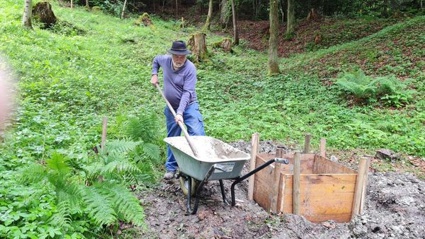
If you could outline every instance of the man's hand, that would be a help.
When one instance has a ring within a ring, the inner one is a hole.
[[[158,76],[155,74],[153,74],[151,78],[151,84],[154,86],[158,85]]]
[[[179,121],[183,123],[184,123],[183,116],[180,114],[176,114],[175,120],[177,124]]]

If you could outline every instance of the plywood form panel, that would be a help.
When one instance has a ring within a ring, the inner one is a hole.
[[[314,174],[332,174],[334,173],[339,174],[344,173],[353,174],[357,174],[357,172],[336,162],[333,162],[329,160],[318,155],[315,155],[313,163],[313,170],[312,170]]]
[[[300,186],[300,214],[302,215],[312,222],[320,222],[328,220],[334,220],[338,222],[345,222],[350,221],[354,196],[355,183],[357,175],[352,174],[340,174],[338,175],[301,175]],[[292,175],[284,175],[282,181],[285,185],[283,194],[283,208],[280,209],[284,213],[292,213],[292,191],[293,179]]]
[[[304,216],[309,220],[313,222],[320,222],[328,220],[334,220],[338,222],[348,222],[351,217],[355,186],[357,175],[355,171],[344,167],[317,155],[309,154],[301,154],[301,161],[300,201],[300,214]],[[254,188],[254,200],[260,205],[268,211],[277,206],[277,210],[284,213],[292,213],[293,165],[282,165],[282,170],[279,176],[280,185],[273,185],[276,180],[273,176],[274,163],[268,167],[256,173]],[[259,154],[256,159],[256,168],[274,157],[274,155],[264,154]],[[276,196],[276,187],[278,187],[278,200],[277,204],[271,204],[271,200]],[[313,168],[318,171],[325,172],[337,172],[335,173],[312,174]],[[293,162],[293,158],[288,155],[283,158],[286,158]],[[336,169],[332,169],[334,165]]]

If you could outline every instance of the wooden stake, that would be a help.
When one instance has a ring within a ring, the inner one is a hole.
[[[289,181],[290,175],[286,174],[283,174],[283,178],[281,182],[280,181],[281,185],[281,192],[282,192],[280,200],[280,204],[278,204],[278,208],[279,212],[283,212],[284,210],[284,205],[285,205],[284,203],[285,201],[283,197],[284,197],[286,188],[284,187],[286,187],[286,183],[285,183],[288,179]]]
[[[321,157],[326,158],[326,140],[325,138],[321,138],[320,143],[320,156],[323,156]]]
[[[102,131],[101,148],[102,152],[105,148],[106,141],[107,129],[107,123],[108,119],[107,117],[103,117]]]
[[[362,190],[361,201],[359,211],[360,216],[362,214],[363,214],[364,209],[364,205],[366,193],[368,177],[368,173],[369,169],[370,161],[369,159],[366,159],[366,164],[365,168],[363,172],[364,176],[363,175]]]
[[[254,170],[256,166],[256,158],[258,153],[259,135],[258,133],[254,133],[252,136],[251,146],[251,154],[250,167],[250,171]],[[255,174],[254,174],[249,177],[248,193],[248,198],[249,200],[253,200],[254,188]]]
[[[279,202],[278,204],[279,192],[279,188],[281,185],[280,179],[281,165],[280,163],[275,163],[274,162],[273,167],[274,165],[273,176],[272,193],[270,207],[271,212],[276,213],[278,213],[279,207],[278,209]],[[283,154],[281,146],[276,149],[276,152],[275,157],[277,158],[281,158]]]
[[[306,134],[305,137],[304,152],[305,153],[309,153],[310,151],[310,146],[311,136],[310,134]]]
[[[364,172],[367,165],[367,163],[366,159],[361,159],[359,166],[358,172],[355,189],[354,199],[353,203],[352,216],[351,218],[353,219],[356,215],[359,215],[360,211],[360,205],[362,200],[362,196],[364,179]]]
[[[298,152],[295,153],[294,161],[294,165],[293,184],[293,190],[292,194],[293,200],[293,214],[298,215],[299,215],[300,211],[300,170],[301,166],[300,157],[300,153]]]

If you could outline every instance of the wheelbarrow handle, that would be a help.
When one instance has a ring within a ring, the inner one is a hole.
[[[184,125],[181,121],[177,121],[178,124],[182,130],[187,141],[193,153],[196,157],[198,156],[198,152],[195,147],[192,140],[189,135]],[[172,113],[174,117],[176,117],[176,113],[175,111],[169,102],[166,98],[159,85],[160,84],[155,84],[156,87],[162,96],[166,103],[169,109]]]

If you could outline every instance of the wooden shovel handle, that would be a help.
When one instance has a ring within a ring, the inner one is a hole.
[[[184,125],[181,121],[177,121],[178,124],[182,130],[187,141],[193,153],[196,157],[198,156],[198,152],[195,147],[192,140],[189,135]],[[175,118],[176,116],[176,112],[166,98],[159,85],[160,84],[155,84],[156,87],[161,94],[167,105],[169,109],[172,113]]]

